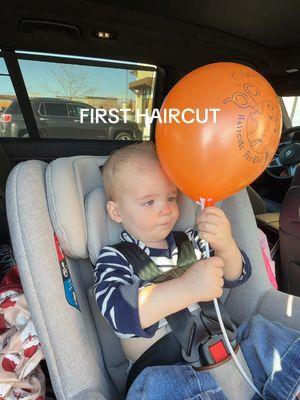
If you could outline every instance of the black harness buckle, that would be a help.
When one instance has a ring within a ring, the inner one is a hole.
[[[196,368],[212,365],[219,363],[230,357],[230,353],[228,349],[222,332],[218,322],[213,319],[206,316],[202,310],[199,316],[191,315],[193,323],[189,338],[188,346],[186,350],[182,348],[182,358],[191,365]],[[235,348],[237,343],[237,334],[235,326],[231,332],[228,328],[227,330],[227,334],[233,348]]]

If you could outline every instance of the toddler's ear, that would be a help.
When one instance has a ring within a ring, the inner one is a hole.
[[[118,223],[121,223],[122,221],[119,211],[118,205],[114,202],[110,200],[110,201],[107,202],[107,210],[109,215],[112,220]]]

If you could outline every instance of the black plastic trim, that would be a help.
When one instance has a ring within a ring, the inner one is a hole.
[[[66,35],[78,40],[82,39],[82,35],[80,30],[77,26],[63,23],[54,21],[50,21],[37,19],[23,19],[19,25],[19,31],[25,33],[29,33],[31,34],[37,31],[49,32],[53,32],[53,31],[65,34]]]
[[[16,50],[16,54],[18,59],[31,60],[43,61],[52,62],[61,62],[67,64],[71,64],[92,66],[107,67],[111,68],[126,69],[139,70],[152,71],[156,71],[157,67],[155,66],[139,65],[129,62],[119,61],[121,62],[115,61],[112,62],[106,61],[89,59],[89,57],[85,58],[76,58],[76,56],[72,56],[68,57],[65,55],[54,54],[48,55],[42,53],[40,54],[31,54],[25,53]]]
[[[5,150],[11,161],[15,164],[19,162],[34,159],[45,161],[50,161],[62,157],[66,157],[80,155],[95,155],[102,156],[109,155],[113,150],[135,143],[139,141],[91,140],[63,139],[40,139],[24,138],[20,139],[16,138],[0,138],[1,145]]]
[[[33,112],[28,94],[17,58],[14,50],[10,49],[4,49],[1,53],[3,56],[8,71],[21,109],[26,127],[30,137],[37,139],[39,138],[39,133],[35,118]]]

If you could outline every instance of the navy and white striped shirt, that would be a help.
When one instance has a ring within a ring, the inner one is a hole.
[[[117,335],[122,338],[143,337],[149,338],[153,336],[157,330],[168,323],[165,319],[145,329],[141,327],[139,318],[138,307],[138,290],[150,283],[141,280],[134,272],[133,268],[119,251],[109,245],[102,248],[98,259],[94,273],[95,279],[94,290],[97,303],[102,314],[114,330]],[[149,248],[142,242],[134,238],[128,232],[124,231],[120,235],[122,241],[132,242],[138,245],[153,261],[164,273],[177,265],[178,251],[172,232],[167,236],[168,249],[163,249]],[[198,238],[198,233],[190,228],[186,232],[194,247],[197,260],[207,258],[205,241]],[[242,250],[243,260],[243,271],[240,278],[234,281],[224,281],[224,287],[230,288],[241,285],[250,277],[251,271],[251,266],[248,258]],[[193,305],[189,308],[192,312],[198,305]],[[210,249],[211,256],[214,250]]]

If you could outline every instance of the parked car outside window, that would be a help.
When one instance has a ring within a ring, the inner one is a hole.
[[[80,117],[80,109],[96,109],[90,105],[85,103],[79,103],[66,100],[51,98],[33,98],[30,99],[34,115],[36,120],[41,138],[74,138],[122,140],[142,140],[142,133],[138,124],[133,121],[124,122],[120,117],[119,123],[110,123],[107,119],[104,123],[101,119],[94,123],[89,118],[85,118],[81,124]],[[1,116],[0,121],[0,133],[2,137],[27,137],[28,133],[25,124],[18,102],[14,100]]]

